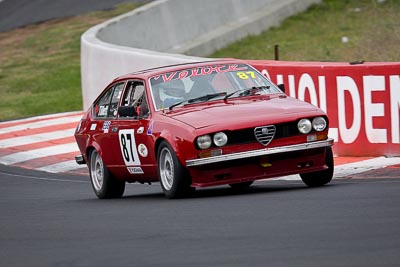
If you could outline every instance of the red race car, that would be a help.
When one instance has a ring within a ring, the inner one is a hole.
[[[333,140],[328,137],[328,117],[322,110],[310,104],[287,96],[282,86],[275,85],[251,66],[240,61],[221,60],[168,66],[136,72],[117,78],[108,85],[85,114],[77,127],[75,135],[81,154],[75,157],[77,164],[87,164],[94,192],[100,198],[117,198],[123,195],[126,182],[148,183],[159,181],[167,198],[187,197],[195,188],[228,184],[233,188],[239,189],[249,187],[256,180],[299,173],[306,186],[321,186],[331,181],[334,169],[332,150]]]

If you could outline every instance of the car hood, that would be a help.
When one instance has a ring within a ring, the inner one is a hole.
[[[215,126],[219,128],[229,130],[252,126],[279,123],[277,122],[291,121],[301,117],[323,115],[324,113],[320,109],[308,103],[289,97],[277,97],[263,100],[257,99],[235,100],[225,102],[221,102],[213,103],[209,102],[202,105],[188,105],[180,109],[174,110],[167,115],[197,129]]]

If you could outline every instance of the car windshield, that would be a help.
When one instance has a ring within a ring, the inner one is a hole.
[[[280,93],[282,92],[265,77],[252,67],[246,64],[231,64],[225,64],[205,66],[194,68],[179,70],[151,77],[150,81],[152,92],[153,101],[157,110],[168,108],[171,109],[177,106],[191,104],[213,100],[240,97],[251,95],[260,95],[267,94]]]

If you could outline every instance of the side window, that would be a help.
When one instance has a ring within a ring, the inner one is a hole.
[[[108,117],[111,117],[116,118],[117,114],[117,110],[119,101],[121,97],[124,86],[124,83],[121,83],[116,85],[114,91],[111,101],[110,107],[108,113]]]
[[[109,88],[104,94],[98,101],[95,105],[95,117],[100,118],[115,118],[117,114],[117,108],[119,100],[121,96],[124,85],[124,83],[120,83]]]
[[[145,88],[142,82],[132,81],[128,82],[123,99],[123,105],[132,107],[136,114],[135,118],[146,118],[149,116],[149,112],[148,101],[146,95]]]

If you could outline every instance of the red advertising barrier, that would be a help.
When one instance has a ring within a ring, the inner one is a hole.
[[[284,84],[288,95],[311,103],[326,111],[330,120],[330,129],[329,136],[335,140],[334,153],[340,156],[400,156],[400,63],[363,63],[359,64],[318,62],[312,63],[254,60],[247,61],[277,84]]]

